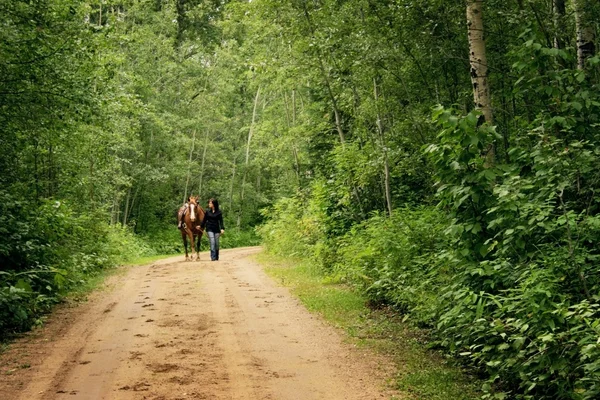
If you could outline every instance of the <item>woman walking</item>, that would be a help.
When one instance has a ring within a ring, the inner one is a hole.
[[[219,258],[219,236],[224,233],[223,217],[219,207],[218,199],[211,198],[208,203],[209,208],[206,212],[201,227],[206,231],[209,238],[210,246],[211,261],[217,261]]]

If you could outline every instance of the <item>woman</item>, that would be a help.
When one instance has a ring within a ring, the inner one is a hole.
[[[201,227],[206,230],[210,243],[211,261],[218,261],[219,257],[219,236],[224,233],[223,215],[219,209],[219,204],[217,200],[213,198],[211,198],[208,203],[209,208],[206,212]]]

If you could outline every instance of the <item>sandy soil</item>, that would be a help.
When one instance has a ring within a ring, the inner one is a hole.
[[[50,319],[47,325],[13,344],[8,351],[0,355],[0,400],[105,399],[302,399],[386,399],[393,394],[384,388],[387,366],[384,360],[343,342],[338,332],[310,313],[283,288],[279,287],[247,256],[259,252],[259,247],[221,251],[221,262],[210,262],[206,253],[201,253],[201,262],[184,262],[182,257],[172,258],[144,266],[132,267],[124,274],[111,278],[106,289],[93,294],[87,303],[74,307],[61,307]]]

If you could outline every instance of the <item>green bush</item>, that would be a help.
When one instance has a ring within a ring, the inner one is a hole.
[[[143,239],[155,254],[174,254],[183,252],[183,244],[180,232],[174,224],[159,226],[151,232],[142,236]]]
[[[267,250],[274,254],[293,256],[301,256],[308,257],[313,253],[315,244],[322,238],[322,232],[318,220],[318,216],[311,213],[309,209],[305,208],[301,199],[297,197],[291,198],[284,198],[280,200],[270,209],[263,211],[263,215],[269,218],[268,221],[257,230]]]
[[[259,230],[268,250],[278,254],[314,258],[336,279],[343,279],[365,294],[373,304],[389,304],[420,325],[429,327],[438,344],[489,376],[485,398],[530,400],[571,399],[592,400],[600,397],[600,278],[597,266],[600,253],[596,245],[600,239],[600,204],[595,189],[600,183],[597,167],[600,163],[600,151],[593,136],[585,140],[577,137],[577,119],[560,124],[574,124],[561,139],[534,129],[516,141],[510,153],[510,163],[488,165],[483,154],[498,137],[492,127],[480,125],[477,112],[461,117],[441,108],[435,114],[441,129],[439,143],[427,148],[438,179],[439,209],[396,209],[392,218],[375,214],[365,221],[356,223],[343,235],[335,221],[337,210],[323,194],[326,184],[315,183],[312,193],[281,200],[264,215],[270,218]]]
[[[235,229],[228,229],[220,238],[220,247],[225,249],[228,248],[233,248],[253,246],[256,246],[261,244],[260,238],[255,230],[238,231]],[[208,250],[208,243],[207,248]]]
[[[445,271],[441,270],[441,263],[436,254],[447,249],[448,241],[443,233],[448,223],[444,216],[434,209],[423,208],[418,210],[402,209],[396,210],[391,218],[380,215],[375,215],[365,222],[355,225],[349,233],[339,239],[338,258],[335,269],[338,276],[342,276],[362,290],[374,304],[386,304],[412,316],[413,320],[423,325],[430,325],[439,303],[437,295],[440,287],[445,284],[451,276]]]
[[[101,270],[138,257],[156,254],[142,239],[133,234],[130,229],[106,224],[102,215],[76,214],[67,204],[57,201],[43,201],[32,210],[31,204],[26,204],[6,191],[0,191],[0,334],[4,337],[8,334],[25,330],[40,322],[39,318],[64,297],[69,290],[82,284]]]
[[[436,168],[439,184],[440,205],[450,211],[453,222],[447,231],[451,238],[453,251],[447,252],[448,265],[456,272],[452,284],[442,289],[436,334],[442,344],[455,354],[464,357],[489,374],[488,398],[546,399],[597,399],[600,395],[600,321],[600,277],[597,271],[597,261],[600,253],[595,244],[600,238],[598,207],[594,188],[599,183],[596,166],[600,163],[600,152],[592,140],[578,139],[577,119],[560,121],[560,129],[566,129],[565,136],[557,137],[544,130],[533,129],[517,141],[510,154],[511,163],[488,165],[481,155],[495,138],[492,128],[478,125],[476,113],[460,117],[441,109],[435,114],[442,128],[439,144],[430,146],[428,150]],[[558,120],[542,115],[536,123],[545,124],[547,130]]]
[[[335,279],[341,279],[363,291],[373,304],[385,304],[412,315],[413,320],[422,325],[431,325],[439,302],[438,292],[440,287],[453,276],[445,269],[437,253],[447,249],[448,241],[443,232],[450,223],[441,213],[432,208],[396,210],[392,218],[376,214],[364,222],[355,224],[346,235],[340,237],[326,236],[327,226],[335,225],[323,211],[328,207],[322,196],[323,185],[317,182],[313,187],[312,195],[307,202],[300,196],[280,200],[264,214],[270,218],[259,230],[267,251],[280,255],[313,258],[315,262]]]

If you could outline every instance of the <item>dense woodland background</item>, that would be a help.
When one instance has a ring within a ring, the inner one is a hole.
[[[366,293],[374,305],[388,306],[428,332],[438,346],[479,372],[486,380],[484,399],[600,399],[600,192],[600,58],[596,53],[600,3],[592,0],[513,0],[460,1],[438,0],[0,0],[0,332],[2,336],[28,329],[67,292],[101,270],[139,256],[182,251],[174,213],[189,193],[219,198],[226,217],[225,246],[256,244],[258,231],[269,252],[314,259],[329,277]]]

